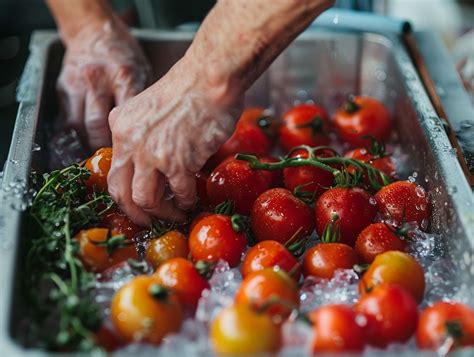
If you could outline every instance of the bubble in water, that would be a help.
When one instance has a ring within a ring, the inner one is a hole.
[[[337,25],[339,22],[339,16],[340,15],[336,14],[333,19],[333,23]]]
[[[19,160],[15,159],[10,159],[9,161],[14,165],[18,164],[19,162]]]
[[[41,150],[41,146],[39,144],[35,143],[33,143],[32,148],[32,152],[37,152]]]

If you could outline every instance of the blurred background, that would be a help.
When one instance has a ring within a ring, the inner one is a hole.
[[[474,104],[474,0],[337,0],[336,7],[377,13],[384,15],[408,19],[416,30],[425,29],[433,31],[441,38],[450,52],[452,61],[457,67],[467,91],[469,91]],[[37,29],[56,28],[53,19],[43,1],[35,0],[0,0],[0,168],[2,167],[8,152],[17,109],[15,98],[16,88],[28,55],[28,43],[31,32]],[[216,1],[207,0],[111,0],[113,6],[131,26],[144,28],[177,29],[188,28],[200,22]]]

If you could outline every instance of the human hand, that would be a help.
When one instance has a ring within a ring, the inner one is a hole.
[[[185,219],[185,210],[193,207],[196,199],[195,174],[207,160],[231,134],[240,113],[243,91],[230,95],[218,85],[208,83],[201,72],[202,65],[196,59],[190,60],[185,56],[158,82],[124,104],[113,109],[109,116],[109,122],[112,133],[113,149],[113,161],[108,177],[108,190],[112,197],[126,214],[136,223],[146,225],[150,223],[150,216],[168,220],[181,221]]]
[[[60,110],[67,123],[78,131],[83,139],[86,139],[91,149],[111,145],[111,135],[107,119],[110,111],[114,105],[121,105],[128,99],[142,91],[147,85],[150,74],[150,67],[142,50],[135,39],[130,35],[126,26],[114,15],[102,22],[91,22],[85,26],[73,36],[65,39],[66,51],[61,72],[57,84],[60,103]]]

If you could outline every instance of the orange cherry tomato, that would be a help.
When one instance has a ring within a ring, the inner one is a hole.
[[[161,236],[151,240],[145,252],[145,258],[155,269],[162,264],[170,259],[180,257],[186,258],[189,255],[188,242],[185,236],[177,230],[173,230],[168,232],[167,232]]]
[[[124,235],[130,240],[134,238],[137,234],[146,230],[147,229],[136,224],[127,217],[124,213],[117,211],[105,215],[100,224],[101,227],[105,227]]]
[[[125,235],[121,235],[116,231],[111,231],[105,228],[93,228],[80,231],[75,237],[79,245],[79,249],[78,256],[87,270],[98,272],[102,271],[128,259],[138,259],[138,255],[134,245]]]
[[[389,218],[399,225],[408,222],[416,222],[421,228],[426,229],[430,213],[430,203],[426,191],[420,186],[414,183],[406,181],[396,181],[380,189],[374,196],[380,211],[388,218]]]
[[[389,112],[381,102],[374,98],[366,96],[355,96],[349,98],[347,102],[335,112],[334,123],[335,127],[340,137],[354,147],[367,147],[370,143],[370,139],[362,137],[370,136],[383,143],[388,137],[391,131],[392,124]]]
[[[332,278],[334,276],[334,272],[338,269],[351,269],[357,262],[357,256],[354,250],[348,245],[340,243],[321,243],[308,250],[304,258],[303,265],[303,270],[304,276],[313,276],[328,279]]]
[[[263,270],[252,273],[245,278],[236,294],[235,301],[238,304],[244,304],[249,305],[258,310],[262,310],[274,317],[276,322],[280,322],[288,317],[293,309],[299,308],[299,292],[296,283],[284,270],[275,268],[268,268]]]
[[[293,278],[297,281],[299,281],[301,268],[297,259],[285,246],[278,242],[273,240],[267,240],[258,243],[249,249],[246,254],[241,267],[241,271],[244,278],[254,272],[263,270],[267,268],[279,267],[289,273],[291,273]]]
[[[154,275],[160,285],[175,292],[181,303],[187,307],[193,312],[196,308],[199,300],[204,289],[209,289],[210,286],[207,280],[202,276],[199,273],[191,261],[179,257],[170,259],[160,265]]]
[[[418,318],[417,303],[410,293],[404,289],[396,285],[387,285],[383,284],[377,286],[369,293],[361,297],[354,307],[356,312],[362,314],[366,319],[366,324],[365,329],[367,336],[368,342],[374,346],[385,347],[390,343],[397,342],[402,343],[407,341],[412,336],[416,329]]]
[[[322,107],[311,104],[301,104],[292,108],[284,115],[282,124],[280,128],[280,143],[284,150],[288,151],[294,147],[302,145],[316,146],[327,145],[329,142],[328,132],[330,123],[327,113]]]
[[[230,355],[234,356],[253,355],[266,355],[275,353],[280,349],[282,342],[280,327],[272,321],[271,317],[266,314],[257,312],[248,306],[237,304],[221,310],[212,323],[209,336],[214,352],[218,355]]]
[[[107,176],[110,169],[112,158],[112,148],[106,147],[97,150],[85,163],[85,168],[87,168],[91,174],[86,182],[86,186],[91,189],[95,188],[94,189],[99,192],[107,192],[108,188],[107,181]]]
[[[178,331],[181,326],[183,318],[183,312],[177,298],[173,293],[162,287],[158,284],[156,278],[149,276],[138,276],[126,284],[114,295],[111,305],[111,320],[116,330],[122,338],[128,342],[145,342],[155,344],[159,344],[166,335]]]
[[[192,257],[195,261],[200,260],[207,262],[215,262],[222,259],[228,262],[231,267],[237,266],[246,247],[247,241],[246,234],[240,231],[236,231],[233,227],[231,217],[219,214],[210,214],[203,217],[196,222],[190,234],[189,243],[189,249]]]
[[[360,352],[364,349],[365,343],[365,335],[362,327],[357,324],[355,312],[349,306],[340,304],[331,304],[320,307],[309,314],[309,318],[313,325],[314,337],[312,343],[312,350],[313,354],[321,353],[350,352]]]
[[[405,253],[398,251],[388,251],[378,255],[362,277],[359,283],[359,292],[363,295],[373,289],[376,285],[383,284],[395,284],[407,290],[415,299],[418,303],[422,301],[425,288],[425,279],[423,269],[419,263],[411,256]]]
[[[374,223],[364,229],[359,235],[355,244],[355,251],[363,263],[372,263],[376,256],[387,251],[405,251],[407,247],[407,241],[398,235],[384,223]]]
[[[461,303],[438,301],[426,309],[421,313],[416,334],[417,344],[419,348],[424,349],[436,350],[447,344],[449,353],[458,347],[474,346],[474,310],[468,306]]]

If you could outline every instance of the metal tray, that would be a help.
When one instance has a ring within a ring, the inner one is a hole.
[[[272,65],[247,93],[247,105],[272,106],[280,114],[296,100],[314,99],[332,111],[348,93],[361,93],[377,97],[387,104],[394,116],[400,141],[408,155],[404,175],[411,174],[430,191],[433,204],[430,231],[444,235],[447,247],[446,254],[455,264],[457,284],[474,287],[474,210],[472,192],[462,172],[447,136],[399,35],[395,32],[369,32],[356,29],[349,31],[334,26],[311,28],[300,36]],[[31,168],[40,172],[48,170],[50,152],[46,151],[53,120],[58,112],[54,87],[61,65],[63,50],[56,33],[38,30],[31,38],[31,54],[18,95],[20,105],[8,160],[5,166],[2,187],[0,213],[0,327],[1,349],[7,356],[31,353],[37,355],[39,351],[26,348],[18,326],[25,304],[18,279],[22,266],[22,247],[25,240],[23,219],[25,214],[21,209],[22,193],[18,188],[27,183]],[[162,76],[183,54],[192,40],[193,33],[145,31],[134,31],[152,64],[155,78]],[[40,145],[44,150],[36,151],[34,143]]]

